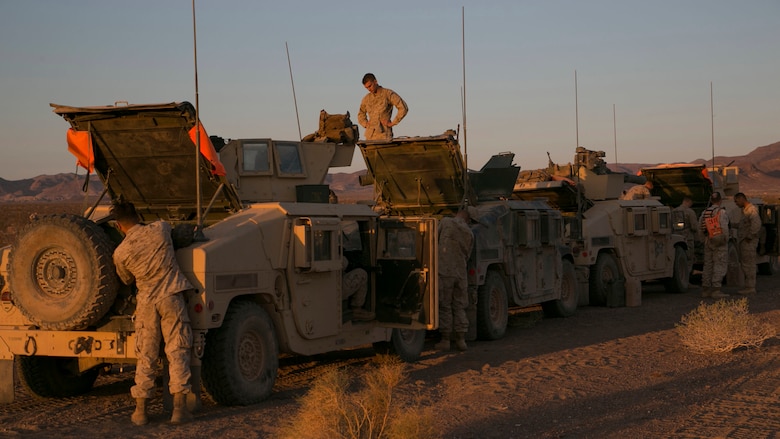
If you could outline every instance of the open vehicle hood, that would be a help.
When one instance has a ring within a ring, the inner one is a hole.
[[[202,126],[196,129],[195,108],[188,102],[177,103],[92,107],[74,107],[51,104],[54,112],[70,123],[69,146],[72,153],[71,135],[83,135],[84,145],[91,143],[90,161],[94,159],[94,169],[106,188],[112,201],[122,199],[133,203],[145,220],[191,221],[197,217],[196,170],[200,176],[203,209],[214,199],[213,206],[203,222],[212,223],[242,208],[236,192],[217,168],[222,166]],[[201,153],[196,156],[196,132],[200,133]],[[77,153],[81,166],[87,167]],[[196,159],[200,163],[196,169]]]
[[[698,212],[700,208],[705,208],[713,191],[713,185],[704,164],[665,164],[658,166],[640,169],[640,173],[653,183],[652,196],[660,196],[660,200],[664,205],[679,206],[686,195],[693,200],[693,208]]]
[[[447,215],[454,214],[466,200],[471,204],[510,195],[520,168],[512,165],[513,154],[500,154],[494,157],[478,172],[468,171],[469,184],[464,182],[465,167],[458,142],[453,136],[454,132],[449,131],[439,136],[394,138],[388,141],[362,141],[357,143],[375,187],[378,204],[393,214],[406,215],[414,214]]]

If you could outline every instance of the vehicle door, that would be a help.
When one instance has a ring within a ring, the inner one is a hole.
[[[341,327],[341,285],[342,263],[340,248],[340,224],[338,218],[301,217],[294,219],[293,230],[293,257],[294,269],[290,271],[288,278],[291,301],[292,314],[297,330],[303,338],[312,339],[336,335]]]
[[[400,218],[381,218],[378,223],[374,284],[376,317],[382,326],[412,329],[436,329],[438,325],[437,242],[437,221],[433,218],[398,217]]]

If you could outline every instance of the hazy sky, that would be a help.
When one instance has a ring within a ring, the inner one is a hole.
[[[289,47],[302,134],[316,131],[320,109],[333,113],[351,112],[354,122],[364,90],[359,80],[366,71],[376,73],[380,84],[398,92],[411,107],[408,116],[395,130],[396,136],[429,136],[462,126],[463,49],[462,11],[465,7],[466,108],[469,167],[479,169],[492,154],[511,150],[516,154],[515,163],[527,170],[547,165],[547,151],[556,162],[571,162],[577,142],[574,96],[578,97],[580,146],[607,151],[606,161],[615,163],[615,137],[618,162],[690,161],[711,156],[710,82],[714,89],[714,135],[716,155],[742,155],[757,147],[780,141],[780,0],[735,0],[443,1],[299,1],[201,0],[196,2],[200,116],[209,134],[232,138],[267,137],[286,140],[299,138],[285,42]],[[75,170],[75,159],[66,151],[65,134],[69,124],[51,112],[49,103],[77,106],[109,105],[120,100],[135,104],[195,100],[191,0],[0,0],[0,178],[11,180]],[[365,167],[358,153],[350,167],[332,171],[351,172]],[[574,71],[579,79],[575,96]]]

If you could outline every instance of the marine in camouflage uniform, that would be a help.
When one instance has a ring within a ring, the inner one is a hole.
[[[346,271],[349,263],[346,257],[342,255],[342,300],[349,300],[352,311],[352,320],[372,320],[375,316],[373,312],[368,311],[363,308],[367,296],[368,286],[368,275],[365,269],[359,268],[353,268],[352,270]]]
[[[134,385],[131,389],[131,394],[136,400],[137,408],[132,418],[133,422],[140,425],[147,423],[145,402],[155,395],[156,363],[159,357],[160,345],[164,340],[169,372],[169,389],[174,398],[174,411],[171,421],[175,423],[188,421],[192,417],[186,409],[186,395],[191,389],[190,353],[192,345],[192,332],[182,293],[194,288],[181,272],[177,263],[171,238],[171,226],[168,222],[159,221],[146,225],[138,223],[138,217],[132,204],[114,205],[112,211],[125,237],[116,249],[113,256],[118,275],[126,285],[135,282],[137,289],[137,303],[134,321],[136,340],[135,350],[137,361]]]
[[[459,350],[466,350],[465,337],[469,324],[466,311],[469,304],[468,295],[467,262],[471,252],[474,238],[471,229],[467,223],[475,208],[461,210],[454,218],[443,218],[439,224],[439,264],[438,268],[439,290],[439,330],[443,339],[435,347],[439,350],[449,350],[451,334],[454,330],[456,345]]]
[[[624,195],[619,198],[622,200],[630,200],[649,199],[651,196],[651,189],[653,189],[653,183],[648,181],[641,185],[636,185],[629,188]]]
[[[380,86],[373,74],[367,73],[363,78],[362,83],[369,92],[364,97],[361,102],[358,114],[358,122],[365,130],[365,140],[389,140],[393,138],[393,126],[398,125],[408,112],[408,107],[404,100],[394,91]],[[393,106],[398,110],[395,119],[391,121]]]
[[[756,269],[757,247],[761,225],[761,221],[757,207],[748,201],[744,193],[739,192],[734,197],[735,204],[742,209],[742,217],[738,225],[737,233],[737,237],[741,268],[744,274],[744,288],[737,292],[738,294],[747,295],[755,293],[756,279]]]
[[[704,211],[700,218],[700,227],[704,234],[705,240],[704,264],[702,278],[702,297],[723,298],[729,296],[720,291],[723,279],[726,274],[728,265],[728,250],[729,222],[727,212],[721,205],[721,195],[716,192],[711,195],[711,206]],[[712,219],[715,223],[714,227],[707,227],[707,222]]]

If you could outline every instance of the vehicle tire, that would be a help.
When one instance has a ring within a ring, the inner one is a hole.
[[[419,359],[423,350],[426,336],[426,330],[418,330],[394,328],[391,335],[391,340],[388,342],[376,342],[373,345],[377,353],[397,355],[402,360],[406,362],[414,362]]]
[[[30,392],[40,397],[53,398],[71,397],[83,394],[91,390],[99,374],[99,368],[93,368],[81,373],[77,373],[78,363],[78,358],[69,358],[38,356],[19,356],[19,367],[24,385]]]
[[[542,303],[542,305],[545,315],[552,317],[568,317],[574,314],[577,308],[579,299],[578,294],[578,286],[575,268],[572,262],[564,259],[562,266],[562,274],[560,298]]]
[[[9,279],[14,295],[14,302],[24,316],[41,328],[53,330],[66,330],[83,329],[95,324],[108,312],[116,297],[119,285],[112,257],[114,246],[104,231],[96,224],[82,217],[64,214],[60,215],[49,215],[34,219],[20,233],[11,250]]]
[[[610,253],[602,253],[598,255],[595,265],[591,267],[589,291],[589,300],[592,305],[602,306],[607,305],[608,297],[611,293],[619,297],[625,297],[625,285],[621,277],[615,256]]]
[[[690,267],[686,251],[679,246],[675,246],[675,254],[672,278],[666,278],[664,283],[666,291],[673,293],[683,293],[687,292],[690,282]]]
[[[486,340],[496,340],[501,338],[505,335],[508,322],[508,300],[505,283],[500,273],[494,270],[490,270],[487,274],[485,284],[479,287],[477,301],[477,334],[479,339]]]
[[[260,305],[249,301],[239,301],[230,305],[221,327],[209,331],[206,336],[205,350],[202,361],[202,379],[204,387],[216,402],[225,405],[247,405],[257,403],[265,399],[271,394],[278,371],[279,363],[278,346],[272,320]]]

